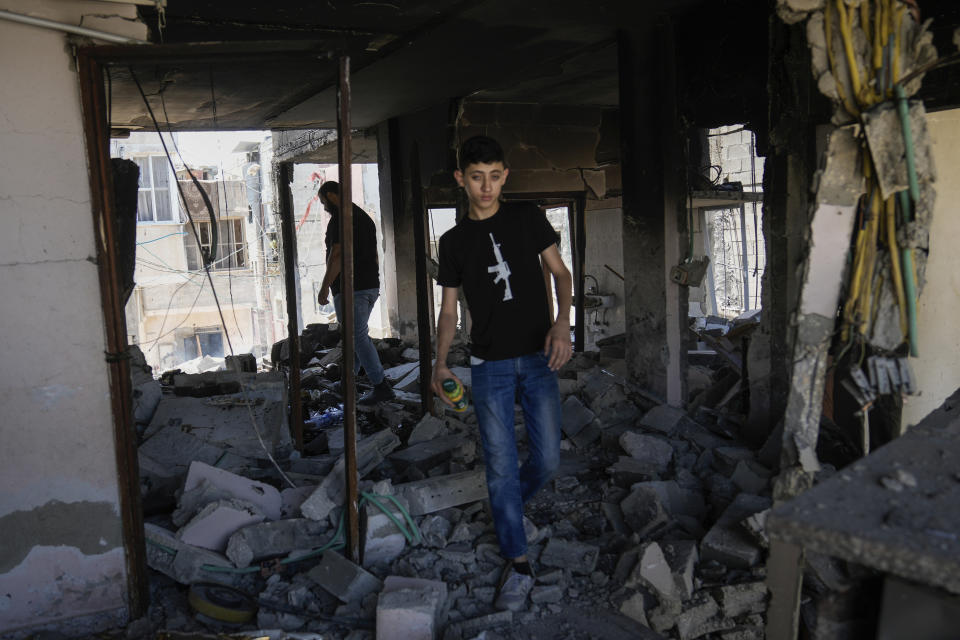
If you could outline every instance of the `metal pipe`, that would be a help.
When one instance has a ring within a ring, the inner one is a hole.
[[[575,320],[574,335],[574,350],[582,353],[585,349],[585,258],[586,244],[585,197],[581,192],[575,200],[573,209],[574,219],[573,236],[574,240],[573,245],[574,264],[576,277],[574,284],[574,316]]]
[[[740,224],[741,246],[741,266],[743,281],[743,312],[751,310],[750,301],[749,264],[749,254],[747,242],[745,204],[741,202],[740,207]]]
[[[352,145],[350,119],[351,101],[350,56],[341,56],[339,60],[339,72],[337,96],[338,106],[337,135],[340,187],[339,202],[341,255],[342,263],[340,279],[341,287],[341,310],[343,314],[341,325],[343,359],[342,364],[342,388],[344,403],[345,481],[347,492],[346,510],[347,528],[347,551],[351,560],[360,563],[358,472],[357,449],[355,357],[354,296],[354,231],[351,171]]]
[[[303,430],[302,409],[300,397],[301,391],[300,348],[298,314],[298,284],[295,271],[297,258],[296,235],[294,225],[292,195],[290,189],[293,178],[293,168],[291,162],[280,163],[278,184],[283,250],[285,290],[288,320],[289,388],[289,401],[290,405],[289,420],[292,428],[295,446],[298,451],[303,450]]]
[[[429,288],[431,284],[427,271],[427,215],[423,200],[423,190],[420,165],[419,145],[414,141],[411,153],[411,206],[414,224],[414,237],[418,335],[419,341],[421,414],[425,415],[431,411],[433,400],[433,394],[430,382],[432,378],[432,347],[429,302]]]
[[[56,30],[119,44],[151,44],[146,41],[79,26],[67,24],[51,20],[0,10],[0,19],[38,27]]]

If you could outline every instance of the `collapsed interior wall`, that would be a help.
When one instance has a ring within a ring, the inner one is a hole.
[[[0,294],[6,302],[0,309],[0,323],[5,329],[0,354],[8,365],[0,376],[0,406],[4,406],[4,442],[0,455],[0,483],[5,487],[0,506],[0,632],[54,625],[69,617],[70,633],[93,632],[125,621],[127,585],[108,370],[104,357],[106,346],[91,209],[91,201],[76,68],[63,33],[0,21],[0,66],[6,87],[0,109],[0,224]],[[83,25],[141,38],[147,33],[131,5],[111,8],[111,17],[92,17],[105,12],[102,3],[5,0],[0,8],[75,24],[86,14]]]

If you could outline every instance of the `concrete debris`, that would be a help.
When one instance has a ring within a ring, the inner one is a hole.
[[[403,550],[406,544],[406,539],[404,535],[397,527],[393,520],[403,523],[407,527],[401,509],[391,500],[377,500],[389,511],[389,515],[373,504],[369,502],[364,505],[361,515],[365,524],[363,529],[364,533],[362,557],[364,566],[369,567],[380,564],[387,564],[393,561]],[[396,499],[404,509],[409,505],[403,498],[397,497]]]
[[[238,530],[263,521],[267,517],[253,505],[240,500],[228,499],[212,502],[203,508],[177,532],[177,537],[184,543],[216,551],[224,551],[231,536]]]
[[[657,492],[641,483],[635,486],[633,490],[620,504],[624,521],[634,532],[642,538],[651,538],[657,536],[670,526],[671,520]]]
[[[441,420],[427,413],[413,428],[407,441],[408,446],[423,442],[427,442],[441,437],[445,435],[447,430],[446,424]]]
[[[389,457],[391,461],[401,469],[412,466],[422,469],[430,469],[453,456],[459,450],[468,444],[468,438],[458,435],[449,435],[415,443],[393,453]]]
[[[642,546],[638,551],[638,558],[632,574],[626,585],[641,585],[649,588],[657,595],[660,600],[681,600],[674,577],[659,544],[655,542],[651,542]]]
[[[310,497],[301,504],[301,513],[306,517],[316,520],[321,520],[327,517],[332,510],[343,503],[345,486],[345,463],[342,455],[332,470]],[[387,430],[368,436],[357,443],[357,453],[358,475],[362,478],[383,461],[386,456],[399,446],[400,442],[396,435]]]
[[[714,590],[714,595],[722,610],[724,616],[728,618],[737,618],[744,615],[761,613],[765,611],[768,591],[765,582],[747,583],[721,586]]]
[[[255,481],[203,463],[195,460],[190,465],[184,484],[184,496],[199,489],[209,492],[213,490],[224,495],[252,504],[269,519],[276,520],[281,517],[282,499],[279,491],[274,487],[266,483]],[[181,511],[183,508],[183,499],[181,499]]]
[[[627,431],[620,436],[619,443],[626,453],[651,470],[654,475],[665,473],[673,459],[674,449],[669,443],[660,438],[641,434],[631,431]]]
[[[619,609],[621,613],[634,620],[645,627],[650,627],[646,614],[647,608],[647,600],[641,592],[637,592],[632,595],[622,603]]]
[[[693,595],[695,584],[695,571],[699,558],[698,548],[695,542],[691,540],[680,540],[660,543],[664,556],[672,574],[676,588],[676,592],[682,600],[687,600]]]
[[[546,566],[568,569],[574,573],[585,574],[589,575],[596,566],[600,551],[597,546],[556,538],[552,538],[547,544],[540,557],[540,563]]]
[[[368,594],[380,591],[382,587],[381,581],[360,567],[351,562],[335,551],[326,551],[318,565],[309,571],[308,576],[318,585],[344,603],[352,604],[357,603]]]
[[[446,605],[447,595],[447,586],[443,582],[395,576],[390,576],[385,580],[383,589],[378,598],[376,613],[376,640],[433,640],[437,637]]]
[[[751,516],[770,508],[772,502],[767,498],[741,493],[723,513],[701,542],[701,558],[705,560],[716,560],[731,568],[749,569],[759,563],[761,558],[761,550],[740,526],[741,522]]]
[[[238,567],[246,567],[253,563],[269,558],[285,555],[295,550],[316,548],[324,544],[333,532],[324,524],[301,518],[262,523],[244,527],[230,536],[226,548],[226,556]]]
[[[150,523],[144,523],[148,566],[166,575],[181,584],[192,584],[198,582],[211,582],[230,583],[236,574],[207,571],[203,566],[233,568],[233,564],[221,554],[184,543],[171,531]]]
[[[668,436],[675,434],[680,424],[688,419],[686,415],[682,410],[666,405],[660,405],[653,408],[645,414],[640,420],[639,425],[647,429],[661,433]]]
[[[705,624],[718,613],[719,608],[715,600],[707,594],[701,592],[696,595],[691,602],[676,619],[675,623],[678,634],[681,640],[690,640],[706,635],[714,630],[704,628]]]
[[[561,408],[562,416],[561,429],[566,436],[571,438],[575,436],[586,426],[594,420],[595,414],[589,409],[575,396],[571,395],[564,402]]]
[[[484,470],[477,469],[472,471],[425,479],[395,486],[396,494],[407,500],[411,515],[419,516],[488,498]]]

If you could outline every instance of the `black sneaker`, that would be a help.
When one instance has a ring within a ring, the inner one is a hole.
[[[357,400],[358,404],[367,405],[371,405],[393,399],[395,394],[388,381],[385,379],[375,386],[372,390],[364,394]]]

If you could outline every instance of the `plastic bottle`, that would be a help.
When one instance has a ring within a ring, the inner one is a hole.
[[[461,412],[466,410],[468,403],[463,386],[459,382],[449,377],[442,382],[442,386],[444,393],[453,404],[454,411]]]

